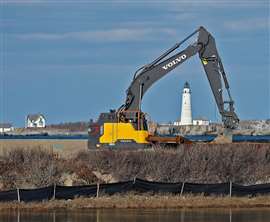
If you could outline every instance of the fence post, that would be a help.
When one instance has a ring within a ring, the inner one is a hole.
[[[229,190],[230,194],[230,198],[232,195],[232,181],[230,181],[230,192]]]
[[[96,195],[97,199],[99,196],[99,191],[100,185],[101,184],[97,183],[97,191]]]
[[[17,189],[17,199],[19,203],[20,201],[20,192],[18,187]]]
[[[182,196],[184,189],[185,182],[182,183],[182,184],[180,196]]]
[[[17,222],[20,222],[20,217],[21,219],[20,214],[20,210],[18,210],[17,213]]]
[[[134,177],[133,180],[133,184],[137,183],[136,182],[136,177]]]
[[[53,197],[53,200],[55,200],[56,194],[56,183],[54,183]]]

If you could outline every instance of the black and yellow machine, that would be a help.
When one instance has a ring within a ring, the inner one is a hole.
[[[149,133],[146,114],[141,111],[141,105],[142,99],[147,90],[157,81],[191,57],[198,53],[200,59],[205,71],[219,111],[221,115],[223,123],[225,129],[233,129],[237,127],[239,120],[234,110],[234,103],[230,93],[229,86],[223,66],[215,44],[215,40],[211,34],[203,27],[199,27],[198,29],[183,40],[175,45],[149,64],[145,65],[136,71],[132,81],[126,93],[126,102],[117,110],[112,110],[107,113],[101,113],[97,121],[90,123],[88,148],[111,147],[146,147],[152,144],[160,143],[161,144],[173,144],[184,143],[185,139],[179,136],[173,137],[162,137]],[[169,57],[168,56],[194,35],[198,35],[195,43],[191,44],[183,50]],[[226,91],[227,101],[224,101],[224,91]]]

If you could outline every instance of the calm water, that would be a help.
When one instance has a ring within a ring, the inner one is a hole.
[[[174,209],[162,210],[146,210],[142,209],[136,210],[130,209],[126,210],[118,209],[89,210],[44,212],[36,213],[24,211],[16,212],[0,212],[0,222],[127,222],[125,221],[132,222],[270,222],[270,209],[263,208],[261,209],[208,209],[186,210],[178,210]]]
[[[16,139],[23,140],[21,139],[26,140],[30,139],[30,140],[34,139],[43,140],[87,140],[89,136],[85,135],[26,135],[28,136],[20,135],[6,135],[0,134],[0,140],[6,140],[4,139],[11,140],[9,139],[16,140]],[[236,142],[270,142],[270,135],[247,136],[243,135],[234,135],[233,137],[233,141]],[[212,141],[217,136],[213,135],[187,135],[185,137],[193,141],[203,141],[207,142],[208,141]]]

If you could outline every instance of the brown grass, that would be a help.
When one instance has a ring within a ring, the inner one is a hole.
[[[81,209],[118,208],[123,209],[133,208],[136,209],[148,208],[146,209],[171,208],[253,208],[270,207],[270,196],[260,196],[251,198],[245,197],[219,197],[207,196],[209,197],[201,196],[187,196],[157,195],[153,196],[147,195],[139,195],[129,194],[124,196],[120,195],[109,196],[105,196],[97,198],[79,198],[72,200],[65,201],[61,200],[48,201],[39,203],[18,203],[14,202],[6,203],[0,203],[0,211],[20,209],[29,210],[41,211],[45,210],[66,209],[70,210]]]
[[[82,152],[75,158],[76,162],[79,161],[104,174],[110,174],[118,181],[131,180],[135,177],[154,181],[169,182],[177,182],[181,181],[197,183],[221,183],[231,181],[241,184],[267,183],[270,179],[270,148],[269,144],[243,144],[202,144],[182,145],[175,149],[168,149],[160,148],[155,150],[127,151],[115,151],[105,150],[97,152]]]
[[[57,153],[63,158],[69,158],[75,155],[80,151],[87,151],[87,140],[15,140],[9,139],[11,140],[0,140],[0,157],[5,155],[10,152],[14,150],[21,149],[37,149],[37,147],[50,151],[52,151],[52,150]]]
[[[75,153],[68,158],[64,157],[57,152],[53,152],[40,146],[29,148],[16,148],[12,149],[0,158],[0,190],[7,190],[17,188],[36,188],[53,184],[64,185],[83,185],[92,184],[97,182],[104,183],[131,180],[135,177],[152,181],[169,182],[216,183],[221,183],[231,181],[235,183],[247,185],[270,182],[270,148],[269,144],[242,144],[196,144],[179,146],[178,149],[165,149],[165,148],[141,150],[91,150],[93,151],[86,150]],[[63,152],[67,152],[66,155],[73,153],[64,147]],[[73,148],[74,152],[81,149]],[[111,178],[109,181],[105,178]]]

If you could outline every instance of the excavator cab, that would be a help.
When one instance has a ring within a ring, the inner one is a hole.
[[[108,113],[101,113],[97,121],[90,123],[88,132],[89,136],[88,145],[89,149],[103,147],[108,147],[112,148],[116,146],[119,148],[143,148],[149,145],[149,143],[146,139],[149,135],[147,121],[143,112],[135,111],[127,111],[117,112],[114,110],[112,110]]]

